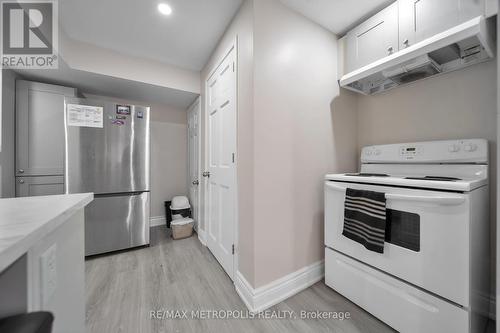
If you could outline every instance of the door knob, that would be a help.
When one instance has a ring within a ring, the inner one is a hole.
[[[193,183],[192,184],[197,186],[198,184],[199,186],[199,180],[195,180],[191,182]]]
[[[24,169],[19,169],[18,172],[20,173],[24,173]]]
[[[22,179],[20,179],[19,182],[20,184],[24,184],[26,182]]]
[[[202,176],[205,177],[210,177],[210,172],[206,171],[202,173]]]

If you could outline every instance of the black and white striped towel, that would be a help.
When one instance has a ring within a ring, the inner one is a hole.
[[[384,193],[370,191],[358,190],[347,188],[345,200],[345,211],[343,235],[351,239],[364,245],[369,250],[383,254],[386,226],[386,201]]]

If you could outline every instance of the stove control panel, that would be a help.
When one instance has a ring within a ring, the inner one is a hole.
[[[433,163],[437,164],[442,163],[488,163],[488,142],[483,139],[468,139],[464,140],[449,140],[426,142],[395,144],[363,147],[361,155],[361,163]]]
[[[422,145],[405,145],[400,147],[400,156],[404,159],[408,160],[412,160],[422,155],[424,150]]]
[[[448,152],[453,153],[459,152],[461,149],[460,145],[458,144],[453,144],[448,147]]]

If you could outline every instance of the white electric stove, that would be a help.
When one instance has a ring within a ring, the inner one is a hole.
[[[486,140],[469,140],[439,141],[364,147],[361,154],[361,169],[359,173],[326,175],[325,182],[325,283],[400,332],[479,332],[485,324],[489,308],[489,200],[488,177],[488,145]],[[373,191],[385,193],[387,214],[384,250],[382,254],[367,250],[364,246],[342,235],[344,216],[345,193],[347,188]]]

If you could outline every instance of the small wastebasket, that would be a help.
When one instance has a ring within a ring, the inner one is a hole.
[[[176,196],[170,201],[164,201],[165,208],[165,212],[167,228],[171,228],[171,221],[182,218],[191,217],[191,208],[187,197],[183,196]]]
[[[194,221],[192,218],[182,218],[174,220],[171,223],[172,234],[172,238],[175,240],[187,238],[191,237],[193,233],[193,229]]]
[[[191,217],[191,206],[190,206],[188,198],[184,196],[177,196],[172,199],[170,208],[172,216],[172,220],[174,220],[187,217]]]

